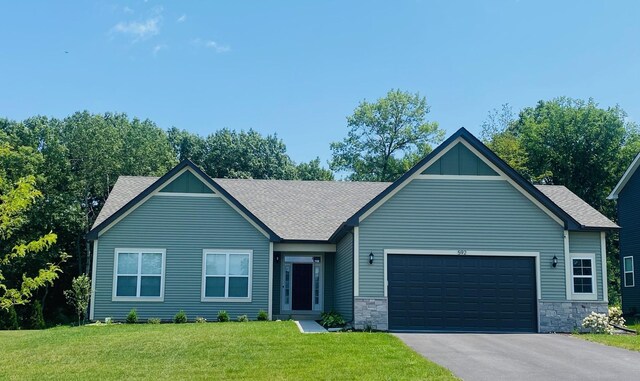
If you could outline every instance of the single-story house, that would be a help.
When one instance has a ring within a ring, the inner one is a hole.
[[[225,310],[233,317],[244,314],[254,319],[261,309],[273,319],[302,318],[317,319],[322,311],[336,311],[357,328],[402,331],[494,331],[533,332],[572,331],[590,311],[607,312],[607,298],[605,233],[618,227],[563,186],[533,186],[464,128],[459,130],[393,183],[224,179],[212,179],[190,161],[184,161],[160,178],[120,176],[87,238],[93,242],[91,319],[123,319],[133,307],[141,318],[170,319],[178,311],[215,320],[219,310]]]
[[[635,273],[635,265],[640,259],[640,171],[636,171],[640,165],[640,152],[635,158],[607,199],[617,200],[617,208],[618,222],[621,226],[619,237],[620,261],[622,309],[625,314],[635,315],[640,313],[640,286],[636,280]]]

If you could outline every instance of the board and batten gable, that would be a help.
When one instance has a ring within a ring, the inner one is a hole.
[[[154,195],[110,228],[99,237],[96,259],[94,313],[95,320],[111,317],[116,320],[124,319],[131,309],[135,308],[140,319],[156,318],[170,319],[180,310],[184,310],[191,319],[200,316],[214,321],[219,310],[227,310],[231,316],[247,314],[253,319],[260,310],[268,311],[268,279],[270,240],[220,197],[188,197],[166,193]],[[158,248],[166,250],[164,297],[163,302],[139,301],[112,301],[114,277],[114,261],[116,248]],[[201,302],[203,255],[203,249],[226,250],[252,250],[251,302]]]
[[[636,170],[624,186],[618,195],[617,201],[618,215],[618,223],[622,228],[620,231],[620,273],[624,274],[623,262],[623,258],[629,256],[633,257],[634,274],[633,272],[634,281],[633,286],[624,287],[624,275],[623,275],[621,287],[622,305],[624,313],[633,312],[640,313],[640,279],[637,275],[640,268],[640,235],[640,170]]]
[[[565,299],[565,284],[564,263],[560,260],[556,268],[552,268],[552,257],[564,258],[564,228],[528,199],[508,182],[497,176],[496,180],[484,180],[419,178],[412,180],[359,224],[359,297],[384,297],[384,249],[493,251],[506,252],[538,252],[540,257],[541,299],[560,300]],[[369,265],[368,254],[372,252],[377,260]]]

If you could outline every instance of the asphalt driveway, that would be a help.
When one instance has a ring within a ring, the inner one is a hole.
[[[623,349],[585,341],[568,335],[552,334],[457,334],[435,333],[396,333],[395,335],[416,351],[431,360],[449,369],[460,378],[467,381],[486,380],[634,380],[640,379],[640,353]]]

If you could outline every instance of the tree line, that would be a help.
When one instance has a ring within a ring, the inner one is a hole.
[[[37,116],[21,121],[0,119],[0,322],[11,306],[15,306],[25,322],[34,314],[35,300],[49,322],[68,322],[73,314],[65,304],[63,291],[68,289],[77,275],[90,272],[90,246],[84,239],[119,175],[161,176],[181,160],[189,158],[213,178],[333,180],[336,173],[350,181],[394,181],[443,140],[444,132],[437,123],[427,119],[430,109],[424,96],[398,90],[392,90],[376,101],[362,101],[346,120],[346,137],[331,144],[332,156],[326,169],[318,158],[297,164],[288,154],[285,143],[276,135],[263,135],[253,130],[243,131],[221,129],[204,136],[173,127],[165,131],[150,120],[133,119],[122,113],[95,114],[85,111],[60,119]],[[604,214],[615,220],[614,204],[605,198],[640,148],[640,137],[637,127],[619,106],[603,108],[590,99],[585,101],[561,97],[526,107],[516,113],[507,105],[490,112],[482,125],[482,139],[496,153],[533,183],[564,185]],[[612,234],[608,244],[610,301],[619,303],[619,275],[616,237]]]

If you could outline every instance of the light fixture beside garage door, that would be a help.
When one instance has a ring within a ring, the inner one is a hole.
[[[370,251],[369,258],[369,264],[372,264],[374,260],[374,254],[371,252]]]
[[[552,257],[552,266],[555,268],[556,267],[558,263],[558,259],[557,256],[554,255],[553,259]]]

